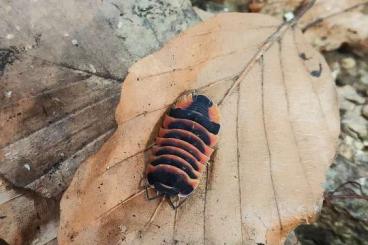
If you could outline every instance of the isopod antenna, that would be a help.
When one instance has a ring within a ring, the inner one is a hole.
[[[147,230],[154,220],[156,216],[164,201],[166,197],[167,196],[162,196],[162,197],[155,209],[151,216],[149,220],[145,225],[143,229],[145,231]]]
[[[145,189],[139,190],[139,191],[133,194],[124,200],[118,203],[114,206],[103,213],[99,216],[98,217],[97,219],[100,219],[111,213],[115,210],[121,206],[125,204],[136,197],[139,196],[145,192],[152,187],[148,187]]]

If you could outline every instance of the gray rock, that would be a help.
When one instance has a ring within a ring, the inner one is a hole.
[[[130,65],[140,58],[160,48],[164,42],[178,33],[199,21],[199,19],[191,7],[190,0],[106,0],[108,1],[92,0],[87,1],[79,0],[66,0],[32,1],[24,0],[14,1],[0,0],[0,15],[2,20],[0,24],[0,48],[16,47],[17,50],[24,51],[29,55],[41,58],[51,62],[81,70],[90,71],[96,70],[96,74],[122,81]]]
[[[368,85],[368,72],[366,71],[365,70],[364,74],[362,74],[360,79],[361,83],[366,84],[364,85]]]
[[[340,104],[343,100],[348,100],[348,101],[357,103],[358,104],[362,104],[365,102],[365,98],[359,95],[353,87],[349,85],[346,85],[342,87],[338,87],[338,92],[340,100]]]
[[[0,0],[0,133],[0,237],[10,244],[57,244],[56,238],[58,223],[59,197],[67,187],[80,163],[96,152],[115,129],[114,110],[120,98],[121,83],[132,63],[158,49],[169,39],[190,26],[200,21],[192,8],[189,0],[62,0],[36,1],[22,0],[14,1]],[[2,182],[7,183],[6,188],[2,188]]]
[[[340,142],[338,146],[338,150],[339,154],[347,159],[352,160],[353,160],[354,154],[354,149],[351,144],[348,144],[344,142]]]
[[[368,152],[366,151],[365,151],[360,150],[356,152],[355,157],[356,161],[361,162],[363,164],[368,164]]]
[[[140,58],[158,49],[169,39],[190,26],[200,21],[192,8],[189,0],[110,0],[104,1],[96,0],[34,1],[22,0],[16,1],[0,0],[0,82],[1,86],[0,101],[0,115],[3,120],[0,126],[0,174],[14,185],[31,189],[47,197],[57,197],[68,185],[79,164],[98,149],[115,128],[114,111],[120,97],[121,83],[130,65]]]
[[[347,113],[347,115],[344,115],[343,120],[342,118],[342,123],[346,128],[351,130],[352,132],[357,134],[359,137],[363,138],[367,138],[368,134],[368,124],[367,120],[360,115],[358,115],[354,113]]]

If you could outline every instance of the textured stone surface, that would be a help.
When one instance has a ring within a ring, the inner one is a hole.
[[[14,1],[0,0],[1,29],[0,40],[0,129],[2,133],[0,140],[0,173],[13,184],[39,191],[49,197],[58,195],[65,189],[78,165],[97,149],[111,133],[115,126],[114,117],[114,110],[120,95],[120,83],[126,74],[128,67],[138,59],[160,48],[164,42],[184,29],[200,20],[192,9],[189,1],[171,1],[151,0],[129,1],[84,1],[78,0],[54,1]]]
[[[8,48],[14,46],[20,50],[25,50],[27,54],[45,59],[52,62],[87,71],[120,80],[124,77],[130,65],[138,59],[159,48],[166,40],[194,23],[198,20],[192,9],[189,1],[174,0],[170,1],[150,0],[129,1],[113,0],[104,1],[96,0],[87,1],[79,0],[70,0],[32,1],[22,0],[18,1],[0,0],[0,15],[2,19],[0,23],[0,48]]]
[[[199,20],[188,0],[111,0],[107,1],[93,0],[89,1],[77,0],[56,1],[0,0],[0,178],[0,184],[7,183],[4,188],[0,188],[0,238],[11,244],[57,244],[55,237],[58,224],[58,208],[60,196],[69,184],[78,166],[99,148],[115,129],[114,110],[120,97],[121,83],[130,65],[140,58],[158,49],[169,39]]]

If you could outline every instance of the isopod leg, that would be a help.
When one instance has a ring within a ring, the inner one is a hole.
[[[150,188],[147,184],[145,187],[145,191],[147,199],[149,200],[153,200],[163,196],[163,193],[159,193],[155,196],[151,197],[150,198],[148,189]]]
[[[187,197],[184,197],[181,201],[179,196],[177,203],[176,201],[176,204],[174,204],[171,197],[168,197],[168,200],[171,207],[175,210],[179,208],[187,199]]]

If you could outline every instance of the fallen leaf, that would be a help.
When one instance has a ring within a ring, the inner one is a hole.
[[[300,26],[303,30],[307,40],[317,48],[322,51],[330,51],[340,48],[342,44],[347,44],[355,49],[361,54],[367,54],[368,50],[368,29],[366,28],[368,20],[368,15],[363,10],[368,4],[368,0],[341,0],[337,1],[333,0],[319,0],[303,17],[300,22]],[[286,12],[291,10],[300,4],[301,0],[290,0],[286,1],[270,0],[262,10],[262,13],[267,13],[276,16],[281,16]]]
[[[63,196],[61,203],[61,222],[57,241],[62,244],[170,244],[178,243],[201,244],[241,244],[280,244],[291,229],[303,222],[310,222],[318,212],[321,204],[325,172],[334,157],[339,129],[339,120],[336,93],[331,74],[324,58],[309,46],[298,28],[287,29],[280,41],[269,45],[280,26],[280,21],[266,15],[233,13],[218,15],[192,28],[170,41],[159,51],[141,60],[131,67],[122,89],[122,97],[116,112],[118,129],[101,149],[80,166],[71,184]],[[166,110],[183,91],[197,89],[218,103],[234,84],[238,84],[220,105],[222,120],[218,146],[213,159],[196,192],[175,212],[166,202],[159,210],[155,219],[146,231],[142,229],[157,206],[157,201],[148,201],[143,194],[141,181],[150,146]]]
[[[368,6],[368,0],[342,0],[338,1],[328,0],[317,1],[315,6],[304,17],[301,22],[306,38],[315,46],[321,50],[328,51],[337,49],[344,44],[348,44],[352,47],[360,49],[360,53],[368,53],[368,31],[367,27],[368,17],[362,10],[364,6]]]

